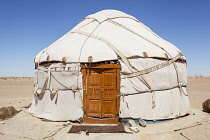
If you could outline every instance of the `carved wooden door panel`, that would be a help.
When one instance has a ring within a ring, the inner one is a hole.
[[[103,86],[101,98],[102,106],[102,118],[112,118],[116,117],[116,86],[116,69],[103,69],[102,75],[103,77],[103,83],[102,81]]]
[[[86,111],[86,115],[89,117],[97,117],[101,118],[101,101],[102,85],[102,69],[88,69],[87,75],[88,73],[87,82],[87,94]]]
[[[88,117],[107,118],[115,118],[117,115],[117,105],[116,101],[117,89],[117,69],[107,68],[91,68],[93,69],[88,69],[87,76],[88,74],[86,81],[87,79],[87,89],[86,108],[86,116]]]

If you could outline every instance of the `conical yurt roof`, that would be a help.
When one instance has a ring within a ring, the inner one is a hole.
[[[180,50],[170,43],[161,38],[146,26],[142,23],[132,16],[116,10],[104,10],[88,16],[82,20],[79,24],[66,34],[55,42],[40,52],[35,58],[35,63],[39,63],[47,61],[64,61],[68,63],[81,62],[88,62],[88,59],[91,55],[92,59],[92,62],[98,62],[110,60],[116,60],[120,57],[132,58],[133,57],[145,57],[145,52],[147,53],[146,57],[153,58],[164,58],[169,59],[174,57],[178,54],[181,53]]]

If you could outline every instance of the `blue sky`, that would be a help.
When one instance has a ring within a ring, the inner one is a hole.
[[[122,11],[135,17],[142,22],[160,36],[166,40],[172,43],[176,46],[183,52],[187,59],[188,65],[188,76],[194,76],[195,74],[205,76],[210,76],[210,1],[206,0],[129,0],[125,1],[121,0],[54,0],[0,0],[0,77],[9,76],[33,76],[34,72],[34,65],[33,60],[37,53],[55,41],[75,26],[86,16],[105,9],[113,9]]]

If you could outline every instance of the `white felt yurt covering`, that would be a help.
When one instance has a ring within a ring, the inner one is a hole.
[[[73,120],[78,120],[83,117],[83,95],[82,76],[80,64],[89,62],[89,55],[92,59],[92,63],[106,61],[117,60],[121,66],[120,97],[120,107],[119,118],[141,118],[151,120],[175,118],[189,113],[190,105],[186,88],[187,83],[186,60],[181,51],[172,44],[161,38],[134,17],[119,11],[113,10],[104,10],[91,15],[85,18],[74,28],[62,37],[39,53],[35,58],[35,63],[37,67],[35,71],[35,83],[34,98],[28,112],[36,116],[56,121]],[[40,65],[45,62],[51,62],[49,66]]]

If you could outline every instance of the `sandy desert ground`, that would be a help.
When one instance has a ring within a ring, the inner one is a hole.
[[[188,77],[188,86],[187,88],[192,108],[192,110],[189,116],[173,120],[173,121],[155,124],[148,124],[147,127],[143,128],[140,127],[140,132],[133,134],[92,134],[88,136],[84,134],[80,134],[72,135],[66,133],[69,129],[69,127],[65,128],[53,137],[47,139],[86,139],[150,139],[184,139],[182,140],[191,139],[210,139],[210,114],[202,112],[202,104],[206,99],[210,98],[210,77]],[[0,140],[5,140],[9,139],[12,140],[21,139],[25,140],[34,139],[41,139],[52,131],[62,127],[66,122],[44,122],[37,118],[27,114],[27,110],[20,107],[30,104],[32,99],[33,93],[33,78],[6,78],[2,77],[0,80],[0,108],[4,106],[14,106],[18,110],[23,110],[14,117],[7,120],[0,120]],[[201,125],[174,132],[176,131],[173,130],[190,126],[197,124],[197,122],[202,124]]]

